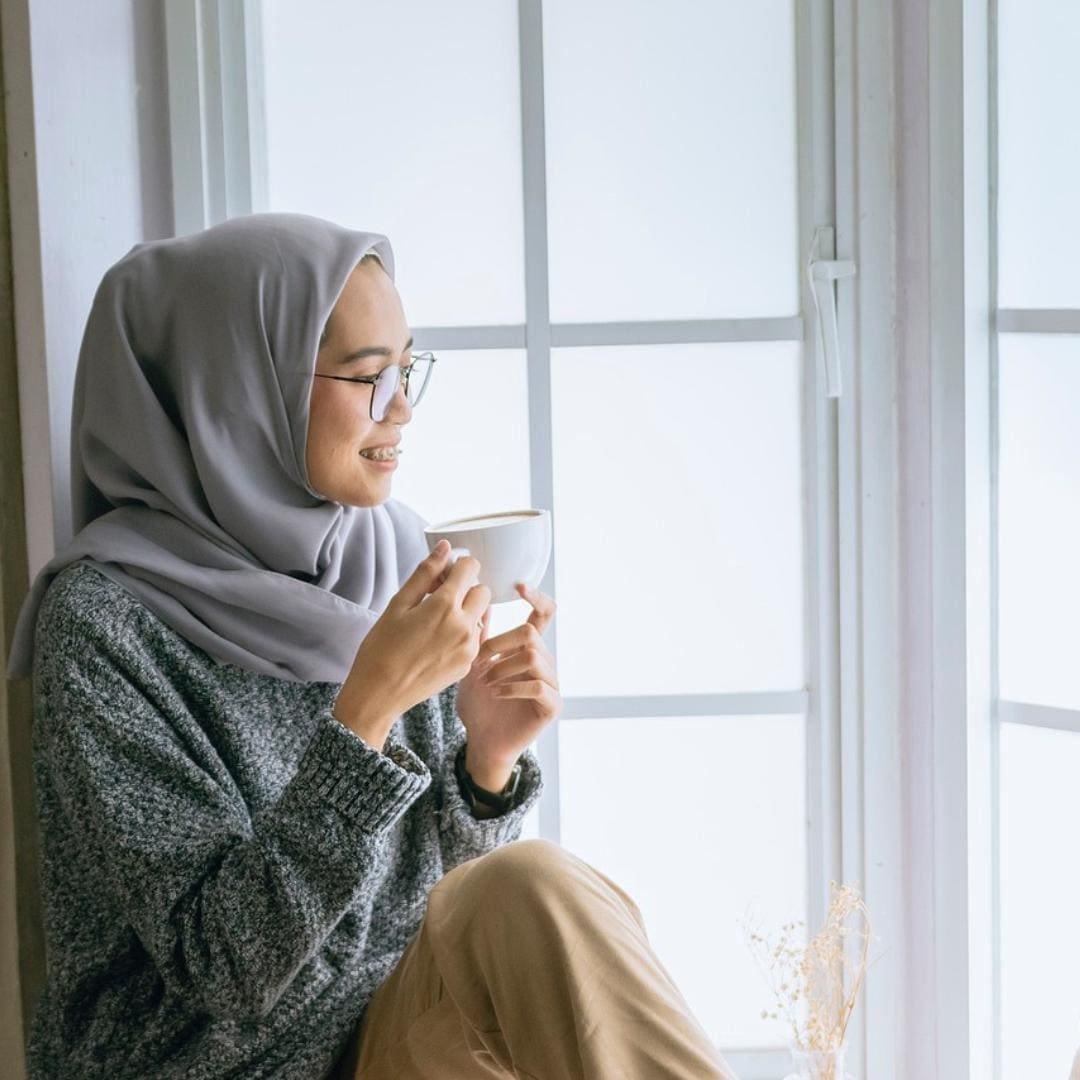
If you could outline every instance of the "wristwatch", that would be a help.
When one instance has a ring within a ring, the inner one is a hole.
[[[471,811],[477,802],[492,808],[501,813],[508,809],[513,805],[521,776],[521,763],[516,762],[509,778],[503,789],[497,793],[481,788],[475,783],[465,767],[466,743],[460,747],[455,760],[455,773],[464,798]]]

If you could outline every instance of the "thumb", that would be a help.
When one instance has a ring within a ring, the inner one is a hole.
[[[436,586],[445,566],[450,548],[450,543],[443,538],[428,556],[421,561],[399,590],[393,601],[409,610],[414,607]]]

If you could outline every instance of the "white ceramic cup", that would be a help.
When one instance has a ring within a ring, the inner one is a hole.
[[[473,555],[480,563],[478,582],[491,590],[491,604],[522,599],[514,585],[520,581],[534,589],[538,587],[550,560],[552,545],[552,531],[550,510],[529,508],[473,516],[426,526],[424,532],[430,552],[443,537],[451,544],[450,565],[464,555]]]

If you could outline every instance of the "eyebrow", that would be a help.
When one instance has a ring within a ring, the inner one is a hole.
[[[378,356],[391,357],[393,354],[390,348],[383,346],[361,348],[353,351],[341,358],[340,364],[345,364],[357,360],[372,356]],[[414,339],[411,335],[404,348],[403,352],[408,351],[414,343]]]

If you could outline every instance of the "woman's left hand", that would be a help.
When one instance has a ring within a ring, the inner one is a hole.
[[[493,638],[487,638],[491,609],[489,605],[483,616],[479,650],[470,671],[458,684],[458,713],[468,733],[469,760],[493,768],[511,767],[520,754],[561,711],[562,703],[554,668],[554,660],[541,635],[555,615],[555,600],[519,582],[518,591],[534,608],[525,623]]]

